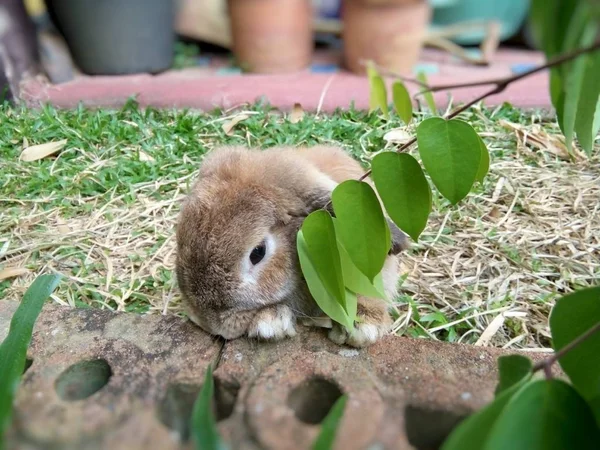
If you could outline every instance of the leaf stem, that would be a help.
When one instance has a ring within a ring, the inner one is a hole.
[[[548,358],[545,359],[534,365],[532,371],[535,372],[543,369],[547,379],[552,379],[551,366],[572,350],[596,333],[600,331],[600,322],[599,322],[561,349]]]
[[[514,82],[522,79],[541,71],[564,63],[574,59],[581,55],[593,52],[600,49],[600,40],[590,46],[581,48],[564,54],[554,58],[544,64],[526,72],[509,77],[485,81],[450,84],[431,87],[426,86],[428,89],[420,93],[440,91],[455,88],[473,87],[494,84],[493,88],[477,97],[471,101],[455,109],[443,117],[449,119],[453,118],[479,102],[490,96],[503,92],[507,86]],[[414,82],[423,85],[420,81],[401,76],[385,69],[385,74],[402,80]],[[399,153],[404,151],[416,142],[418,138],[414,137],[395,151]],[[370,169],[357,180],[364,181],[371,173]],[[325,207],[329,207],[331,200]]]
[[[447,119],[451,119],[455,117],[480,101],[491,95],[501,92],[505,88],[494,87],[494,88],[462,106],[455,109],[448,114],[443,117]],[[417,137],[413,137],[413,138],[404,144],[398,149],[396,151],[397,153],[401,153],[417,141]],[[370,169],[357,180],[362,181],[365,179],[372,173]]]
[[[528,71],[515,75],[507,77],[481,81],[459,83],[453,84],[449,84],[427,87],[426,90],[420,92],[420,94],[428,92],[435,92],[445,90],[488,85],[493,84],[499,89],[498,93],[503,91],[509,85],[514,82],[532,75],[536,73],[556,66],[572,60],[582,55],[596,51],[600,49],[600,40],[590,46],[584,47],[578,49],[553,58],[543,64]]]

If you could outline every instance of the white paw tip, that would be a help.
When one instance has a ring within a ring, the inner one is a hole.
[[[286,336],[291,337],[296,335],[293,318],[290,311],[284,311],[272,318],[258,320],[254,326],[249,330],[248,335],[251,337],[257,337],[265,339],[282,338]]]
[[[363,340],[370,342],[376,341],[379,335],[379,331],[377,326],[370,324],[360,324],[357,328],[354,333],[354,337]]]

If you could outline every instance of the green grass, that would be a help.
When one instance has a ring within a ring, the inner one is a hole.
[[[0,298],[18,299],[37,272],[48,268],[66,276],[52,300],[78,307],[94,306],[143,313],[169,312],[180,313],[173,273],[174,250],[173,233],[179,205],[206,152],[219,145],[270,146],[328,144],[340,145],[367,167],[375,153],[395,146],[384,141],[385,132],[403,125],[394,113],[388,122],[377,114],[349,110],[327,115],[307,115],[296,124],[274,109],[258,103],[243,110],[250,116],[236,125],[229,136],[222,127],[241,110],[201,112],[140,109],[133,100],[120,110],[31,110],[2,106],[0,112],[0,273],[7,267],[26,267],[30,274],[0,281]],[[589,188],[598,160],[569,163],[560,160],[550,152],[532,151],[497,121],[501,119],[526,127],[542,122],[547,133],[558,134],[557,126],[539,113],[525,112],[506,105],[496,109],[474,108],[461,116],[483,134],[492,156],[492,167],[484,186],[477,186],[467,200],[454,209],[438,197],[434,201],[434,212],[421,239],[407,254],[405,279],[395,315],[397,332],[457,342],[475,342],[500,309],[527,311],[527,317],[511,316],[495,335],[491,345],[503,345],[523,335],[517,346],[536,347],[547,346],[547,316],[557,292],[588,285],[600,271],[585,257],[570,255],[563,247],[537,242],[544,236],[562,233],[564,211],[537,211],[540,207],[568,208],[579,194],[583,195],[576,217],[599,224],[598,213],[593,211],[593,187]],[[65,139],[68,143],[58,156],[28,163],[18,160],[25,141],[30,145]],[[578,233],[562,236],[581,252],[596,244]],[[503,177],[510,186],[494,198],[494,191]],[[538,205],[532,196],[536,191],[550,199]],[[552,189],[563,189],[563,199],[557,199]],[[499,211],[497,219],[487,216],[494,207]],[[583,177],[578,185],[572,177]]]

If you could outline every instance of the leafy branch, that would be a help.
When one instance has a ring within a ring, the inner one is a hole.
[[[402,80],[420,85],[427,104],[434,116],[422,120],[416,128],[416,135],[393,152],[382,152],[375,156],[368,171],[356,180],[349,180],[337,186],[318,220],[307,220],[307,226],[299,234],[299,251],[302,269],[311,293],[322,310],[335,321],[350,329],[355,321],[356,293],[368,296],[364,291],[376,291],[374,274],[380,274],[386,255],[385,250],[390,248],[390,232],[381,213],[384,208],[392,222],[416,242],[425,228],[433,205],[430,180],[440,194],[455,205],[467,196],[476,182],[483,183],[489,170],[490,156],[484,142],[470,124],[457,118],[463,112],[490,96],[501,93],[511,84],[544,70],[550,70],[550,94],[566,144],[570,149],[575,133],[585,152],[591,153],[600,125],[600,83],[596,80],[600,69],[600,42],[596,37],[600,27],[591,13],[593,9],[590,3],[571,0],[534,0],[532,15],[546,55],[547,62],[524,73],[497,79],[430,87],[423,73],[414,79],[402,77],[385,70],[387,75],[399,79],[392,84],[393,105],[401,119],[408,125],[412,119],[412,100]],[[492,85],[490,89],[439,118],[432,92],[475,86]],[[370,111],[380,110],[385,118],[389,116],[387,87],[376,66],[369,62],[366,67],[370,86]],[[349,275],[363,274],[362,292],[355,291]],[[418,144],[419,161],[406,151],[416,143]],[[327,260],[341,261],[341,266],[351,268],[345,273],[339,264],[319,264]],[[373,187],[365,181],[370,175],[382,204],[378,203]],[[335,227],[328,212],[331,204],[336,217]],[[344,218],[341,210],[352,211]],[[318,239],[328,234],[329,240]]]
[[[572,448],[583,449],[596,449],[600,436],[600,361],[597,357],[600,351],[600,286],[580,290],[562,297],[557,300],[550,317],[550,326],[555,354],[534,366],[530,359],[520,355],[501,356],[498,361],[499,379],[494,400],[458,425],[443,444],[442,450],[511,449],[538,450]],[[571,383],[552,378],[550,371],[552,365],[558,361]],[[539,370],[544,370],[546,379],[536,379],[532,376]]]
[[[482,86],[493,84],[497,86],[486,95],[492,95],[503,92],[511,83],[528,77],[534,74],[560,65],[586,54],[591,53],[600,49],[600,40],[592,45],[574,50],[558,56],[551,59],[545,63],[525,72],[511,76],[495,79],[471,82],[459,83],[431,86],[425,88],[421,93],[428,92],[436,92],[446,90]]]
[[[590,46],[572,51],[554,58],[544,64],[523,73],[508,77],[490,80],[432,86],[415,79],[407,78],[397,75],[390,71],[384,71],[386,75],[396,78],[416,83],[425,88],[420,94],[458,88],[474,87],[495,84],[493,88],[454,110],[443,117],[446,119],[451,119],[456,117],[461,113],[488,97],[501,93],[512,83],[528,77],[534,74],[560,65],[573,60],[585,54],[591,53],[600,49],[600,41]],[[401,153],[417,142],[417,137],[413,137],[399,148],[395,151]],[[359,181],[363,181],[372,173],[369,169],[364,175],[359,178]]]
[[[595,334],[600,332],[600,321],[594,326],[593,326],[587,331],[572,341],[560,350],[554,353],[549,357],[535,364],[532,368],[532,372],[543,370],[547,379],[553,378],[551,371],[552,366],[555,363]]]
[[[59,275],[48,275],[39,275],[26,291],[18,307],[11,320],[8,335],[0,345],[0,450],[6,447],[4,438],[12,419],[13,403],[21,378],[26,366],[26,357],[35,324],[46,300],[57,287],[61,279]]]

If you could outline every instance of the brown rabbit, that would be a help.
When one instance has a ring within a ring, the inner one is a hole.
[[[391,324],[385,301],[358,296],[358,323],[352,333],[326,317],[314,301],[302,276],[296,249],[296,236],[305,217],[313,211],[326,206],[336,185],[345,180],[359,178],[364,172],[358,163],[342,150],[334,147],[318,146],[307,148],[273,148],[266,150],[253,150],[241,147],[225,147],[214,150],[205,158],[196,181],[182,207],[177,228],[177,256],[176,273],[185,308],[191,320],[209,333],[232,339],[245,335],[265,339],[278,339],[295,335],[296,319],[330,328],[329,337],[337,343],[360,347],[373,343],[388,331]],[[390,298],[395,295],[399,276],[398,254],[408,245],[405,235],[388,220],[393,236],[393,245],[384,267],[383,277],[386,294]]]

